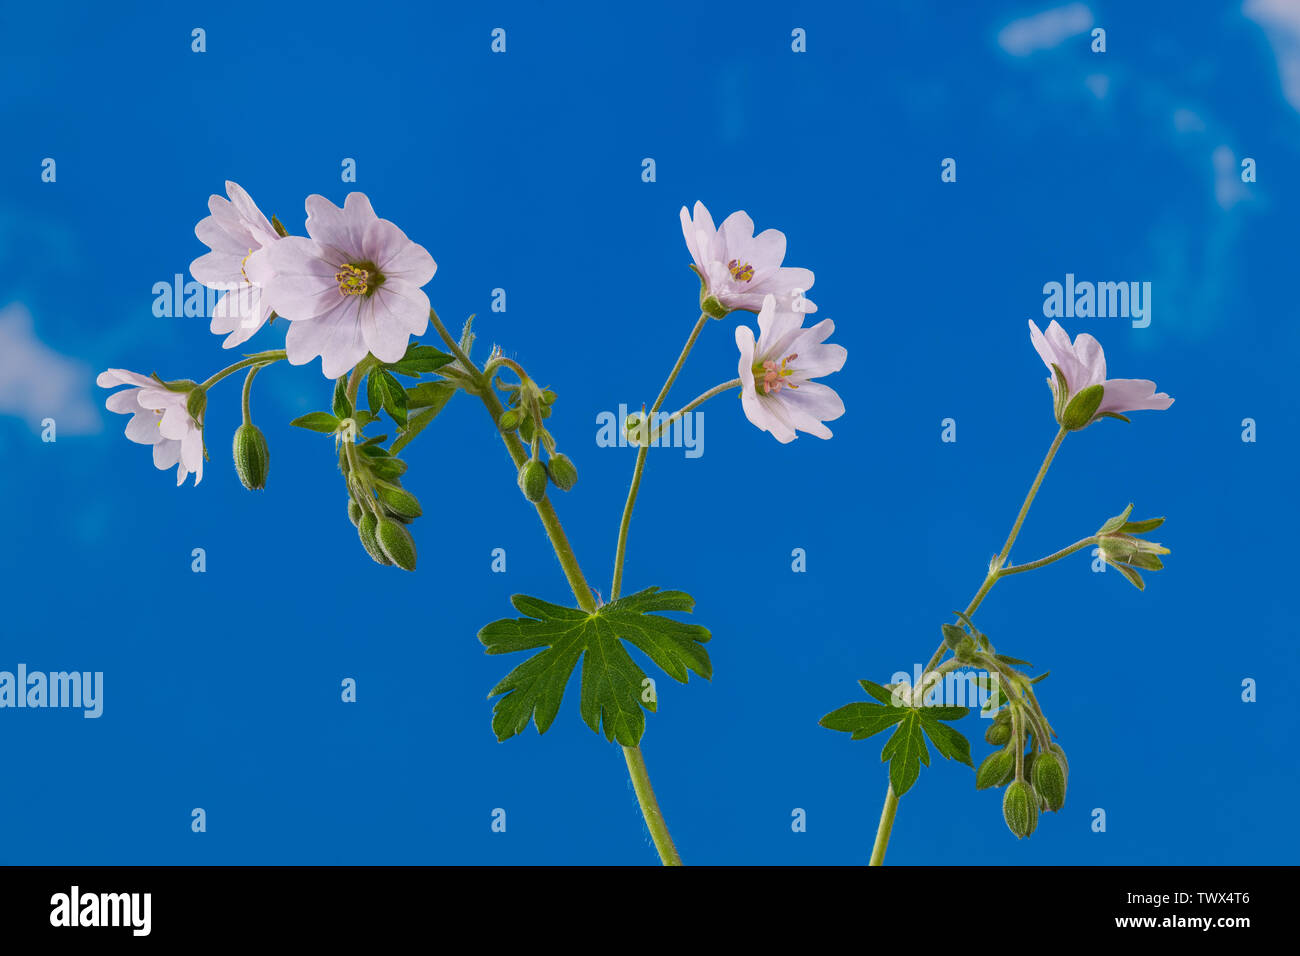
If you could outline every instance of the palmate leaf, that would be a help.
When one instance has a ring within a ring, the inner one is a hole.
[[[850,703],[824,716],[819,723],[828,729],[850,733],[852,741],[864,739],[898,725],[882,750],[881,759],[890,762],[890,782],[895,794],[900,797],[915,784],[922,764],[929,765],[929,752],[925,741],[927,736],[942,756],[973,766],[968,740],[959,731],[942,722],[960,720],[969,713],[969,708],[953,706],[896,706],[889,688],[863,679],[860,683],[866,692],[881,703],[860,702]]]
[[[487,696],[503,695],[495,704],[491,726],[499,741],[523,732],[531,719],[543,734],[555,719],[573,670],[581,659],[580,714],[590,728],[625,746],[636,746],[644,730],[644,709],[656,710],[654,696],[646,694],[646,676],[622,643],[635,645],[676,681],[686,683],[690,671],[710,680],[711,662],[703,645],[711,638],[706,628],[653,614],[658,611],[691,612],[695,599],[682,591],[662,591],[652,587],[602,606],[592,613],[521,595],[512,596],[512,605],[526,617],[500,620],[483,627],[478,636],[490,655],[545,648],[513,669]]]

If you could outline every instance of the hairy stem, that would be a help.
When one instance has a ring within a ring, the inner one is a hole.
[[[216,373],[197,387],[207,390],[223,379],[237,371],[255,365],[270,364],[287,358],[287,353],[283,350],[271,350],[252,355]]]
[[[616,600],[621,592],[622,580],[628,534],[649,447],[648,442],[639,448],[634,467],[632,480],[622,515],[616,549],[613,577],[611,588],[611,600]],[[648,420],[658,413],[701,332],[709,320],[708,314],[702,312],[691,332],[673,368],[648,414]]]
[[[898,798],[890,785],[887,792],[869,864],[871,866],[882,866],[888,845],[898,805]]]
[[[680,856],[673,842],[650,781],[643,754],[638,746],[622,748],[640,808],[657,850],[664,865],[683,865]],[[593,614],[598,607],[548,495],[533,504],[580,608]],[[477,393],[495,424],[505,410],[486,377],[480,372],[432,309],[431,320],[440,336],[450,349],[478,389]],[[528,454],[514,432],[502,432],[498,429],[506,449],[517,469],[528,460]]]
[[[1007,559],[1048,470],[1068,431],[1061,426],[1043,460],[1017,515],[1010,532],[998,556],[993,560],[982,584],[964,611],[966,618],[971,618],[1001,576]],[[897,806],[897,797],[890,786],[888,790],[871,860],[873,865],[880,865],[887,847]],[[1045,564],[1087,546],[1088,539],[1038,562],[1033,562],[1006,573],[1014,573]],[[926,671],[935,669],[947,649],[947,644],[941,641],[926,667]]]
[[[737,378],[719,385],[703,393],[685,406],[668,417],[646,437],[645,444],[650,445],[656,440],[678,420],[711,398],[730,390],[741,386],[741,380]]]
[[[1098,536],[1094,535],[1077,542],[1046,557],[1019,565],[1003,567],[998,573],[999,578],[1044,567],[1080,550],[1084,549],[1099,542]]]

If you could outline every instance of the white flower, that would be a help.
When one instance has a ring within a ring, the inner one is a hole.
[[[815,312],[818,307],[802,295],[813,286],[814,274],[808,269],[782,266],[787,245],[784,233],[770,228],[755,237],[753,220],[743,211],[734,212],[717,228],[704,204],[696,202],[693,216],[682,206],[680,217],[684,236],[702,281],[701,306],[717,319],[731,310],[759,311],[767,294],[776,296],[778,306],[788,311]],[[716,300],[716,308],[708,299]]]
[[[776,298],[770,294],[764,298],[758,317],[760,336],[756,344],[751,328],[743,325],[736,327],[735,338],[740,351],[739,368],[744,413],[752,423],[784,443],[792,441],[800,430],[828,440],[833,434],[822,422],[838,419],[844,412],[844,405],[832,388],[810,380],[841,370],[848,352],[842,346],[823,344],[834,330],[833,321],[826,319],[809,328],[803,328],[803,313],[777,309]]]
[[[181,484],[192,471],[195,475],[195,486],[201,481],[204,461],[203,429],[192,417],[187,408],[190,392],[177,392],[166,388],[156,380],[140,374],[120,369],[110,369],[98,375],[97,384],[104,388],[114,388],[121,384],[133,386],[110,395],[105,406],[112,412],[132,415],[125,430],[126,437],[135,443],[153,445],[153,459],[156,467],[162,471],[177,465],[177,485]]]
[[[308,197],[306,229],[311,238],[287,237],[272,245],[270,263],[276,273],[266,292],[277,313],[292,322],[285,341],[289,362],[299,366],[321,356],[323,373],[332,379],[347,373],[369,352],[383,362],[397,362],[405,354],[411,335],[421,335],[427,328],[430,304],[421,287],[431,279],[437,267],[427,250],[410,240],[394,223],[377,217],[364,193],[349,193],[341,210],[319,194]]]
[[[211,214],[196,225],[195,234],[212,250],[191,262],[190,272],[198,282],[209,288],[226,291],[214,307],[210,328],[216,335],[229,333],[223,344],[223,348],[231,348],[244,342],[259,330],[273,311],[264,298],[263,289],[272,276],[265,249],[279,240],[278,234],[246,192],[236,183],[227,180],[225,185],[230,200],[213,194],[208,202]]]
[[[1045,334],[1029,319],[1031,342],[1051,374],[1048,380],[1055,399],[1058,421],[1075,396],[1089,387],[1102,385],[1102,398],[1091,419],[1079,422],[1074,431],[1106,416],[1125,418],[1122,413],[1139,410],[1167,410],[1175,400],[1165,393],[1157,393],[1155,382],[1148,380],[1108,379],[1104,352],[1099,342],[1088,333],[1080,333],[1072,343],[1068,334],[1056,321],[1052,321]],[[1063,394],[1057,380],[1057,368],[1065,379],[1066,390]]]

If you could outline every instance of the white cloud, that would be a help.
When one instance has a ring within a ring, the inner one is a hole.
[[[1243,15],[1259,24],[1263,29],[1272,47],[1277,63],[1284,96],[1295,109],[1300,110],[1300,4],[1293,0],[1247,0],[1242,9]]]
[[[997,39],[1000,46],[1011,55],[1021,57],[1058,46],[1066,40],[1090,30],[1094,22],[1093,13],[1084,3],[1072,3],[1065,6],[1050,9],[1037,14],[1010,22],[999,33]]]
[[[84,434],[98,432],[102,423],[96,405],[90,396],[91,370],[81,363],[55,352],[36,337],[30,312],[19,302],[0,309],[0,415],[11,415],[26,421],[33,431],[40,431],[43,418],[54,418],[61,434]]]
[[[1251,198],[1249,191],[1240,179],[1241,167],[1232,149],[1225,144],[1217,147],[1211,155],[1215,171],[1215,195],[1217,203],[1225,210],[1229,210],[1239,202]]]

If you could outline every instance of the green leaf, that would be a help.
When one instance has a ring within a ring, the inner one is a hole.
[[[882,703],[888,706],[894,706],[894,700],[891,691],[887,688],[879,684],[866,680],[859,680],[860,686],[871,696]]]
[[[333,398],[333,411],[335,416],[341,419],[351,417],[353,412],[352,404],[347,395],[347,379],[346,376],[337,379]]]
[[[383,367],[370,372],[367,384],[367,398],[371,413],[377,415],[381,409],[386,410],[400,427],[406,428],[408,403],[405,389],[390,372]]]
[[[441,409],[456,391],[455,386],[443,381],[429,381],[420,383],[406,390],[407,403],[410,408],[427,408],[431,407]]]
[[[897,729],[882,751],[882,761],[890,760],[890,782],[896,796],[900,797],[910,789],[919,775],[921,762],[929,766],[929,753],[925,743],[921,719],[917,710],[907,709],[905,714]]]
[[[820,726],[833,730],[850,733],[852,740],[865,739],[896,724],[909,712],[908,708],[884,706],[867,702],[855,702],[846,705],[824,716],[819,722]]]
[[[919,710],[937,720],[951,721],[963,719],[969,714],[970,708],[962,706],[924,706]]]
[[[384,368],[409,377],[418,377],[423,373],[431,373],[454,360],[452,356],[433,347],[412,342],[403,358],[397,362],[385,365]]]
[[[402,433],[394,442],[391,449],[394,454],[398,453],[426,427],[440,412],[455,391],[454,387],[446,386],[442,383],[426,383],[430,385],[443,385],[445,390],[440,402],[423,408],[411,418]]]
[[[970,766],[974,767],[970,754],[970,744],[966,737],[954,728],[942,723],[929,712],[933,708],[924,708],[918,711],[922,727],[937,750],[947,759],[955,759]]]
[[[690,670],[707,679],[712,677],[711,663],[703,645],[711,638],[707,628],[654,614],[658,611],[691,612],[695,600],[681,591],[662,591],[652,587],[602,606],[593,612],[564,607],[519,594],[511,598],[515,608],[527,617],[495,621],[482,629],[478,636],[490,655],[545,648],[516,667],[488,695],[504,695],[495,703],[492,726],[499,741],[524,731],[531,719],[543,734],[555,719],[572,672],[581,658],[582,670],[579,710],[588,727],[625,746],[636,746],[644,730],[644,709],[656,710],[656,701],[644,699],[646,675],[627,652],[625,642],[637,647],[674,679],[685,684]]]
[[[1027,667],[1031,668],[1035,665],[1027,661],[1007,655],[1001,654],[994,654],[996,661],[1018,667]]]
[[[322,433],[333,433],[339,426],[340,420],[332,414],[325,412],[312,412],[291,421],[290,425]]]

